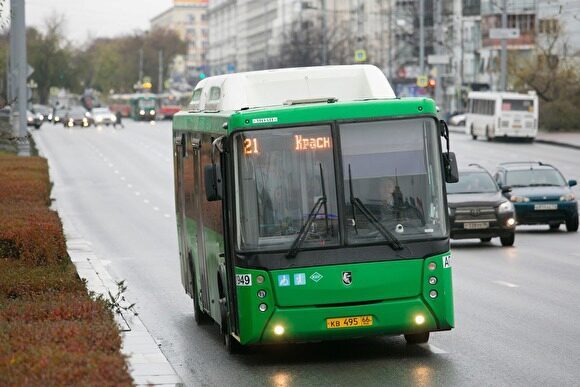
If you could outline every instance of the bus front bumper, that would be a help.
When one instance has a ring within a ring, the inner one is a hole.
[[[322,307],[277,308],[273,313],[258,343],[297,342],[303,342],[351,338],[382,335],[395,335],[452,329],[453,327],[449,321],[438,321],[424,302],[420,297],[407,299],[386,301],[372,304],[349,306]],[[372,325],[360,326],[348,326],[354,323],[354,317],[360,325],[365,317],[367,325],[372,318]]]

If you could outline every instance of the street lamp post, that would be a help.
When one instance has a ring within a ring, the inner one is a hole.
[[[14,93],[12,96],[13,100],[12,118],[13,130],[15,137],[19,138],[18,145],[18,154],[26,156],[30,154],[30,148],[27,136],[27,88],[26,83],[28,68],[26,54],[25,0],[11,0],[11,22],[10,45],[11,49],[10,58],[11,77]]]

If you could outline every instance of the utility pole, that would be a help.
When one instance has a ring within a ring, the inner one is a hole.
[[[501,39],[501,56],[500,91],[506,91],[507,87],[507,40],[505,37]],[[507,27],[507,0],[502,0],[502,28],[504,32]]]
[[[419,55],[419,59],[420,75],[425,75],[425,61],[424,57],[425,51],[425,43],[424,20],[425,15],[424,10],[424,0],[419,0]]]
[[[326,37],[327,31],[327,15],[326,2],[325,0],[321,0],[322,23],[322,39],[321,43],[322,47],[322,65],[326,65],[327,63],[327,41]]]
[[[159,50],[158,53],[158,62],[159,66],[158,71],[158,92],[159,94],[163,93],[163,66],[164,66],[163,61],[163,50]]]
[[[142,85],[143,81],[143,76],[144,78],[143,71],[143,48],[140,48],[139,51],[139,84]]]
[[[442,1],[434,1],[435,6],[434,13],[434,24],[435,46],[435,51],[437,55],[443,55],[443,29],[442,22],[443,24],[442,15]],[[443,111],[443,90],[442,79],[441,75],[443,71],[443,65],[437,63],[436,67],[435,88],[435,100],[438,105]]]
[[[25,0],[11,0],[11,21],[10,44],[11,49],[10,62],[13,95],[12,93],[13,102],[12,115],[13,132],[15,136],[19,138],[18,145],[18,154],[24,156],[30,155],[30,147],[27,136],[27,102],[28,102],[26,81],[28,68],[26,53],[25,8]]]
[[[393,41],[392,36],[393,31],[392,24],[393,9],[394,1],[390,0],[388,3],[388,21],[387,25],[388,37],[388,48],[387,52],[388,72],[388,76],[389,82],[392,82],[393,76],[393,72],[394,62],[392,52]]]

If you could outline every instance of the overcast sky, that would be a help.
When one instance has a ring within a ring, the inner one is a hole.
[[[26,0],[26,24],[43,28],[45,19],[53,13],[64,14],[66,18],[66,26],[65,31],[67,38],[76,44],[81,44],[87,41],[87,37],[109,37],[131,32],[138,29],[143,30],[150,29],[150,19],[170,8],[173,4],[172,0]]]

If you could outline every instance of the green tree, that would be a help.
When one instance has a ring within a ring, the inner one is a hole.
[[[71,65],[72,61],[73,51],[69,43],[65,41],[63,33],[64,17],[54,14],[46,20],[46,34],[32,27],[27,29],[27,53],[28,63],[34,68],[34,72],[31,77],[35,81],[38,86],[38,94],[40,103],[47,103],[49,94],[50,87],[60,87],[70,89],[78,88],[78,81]]]

